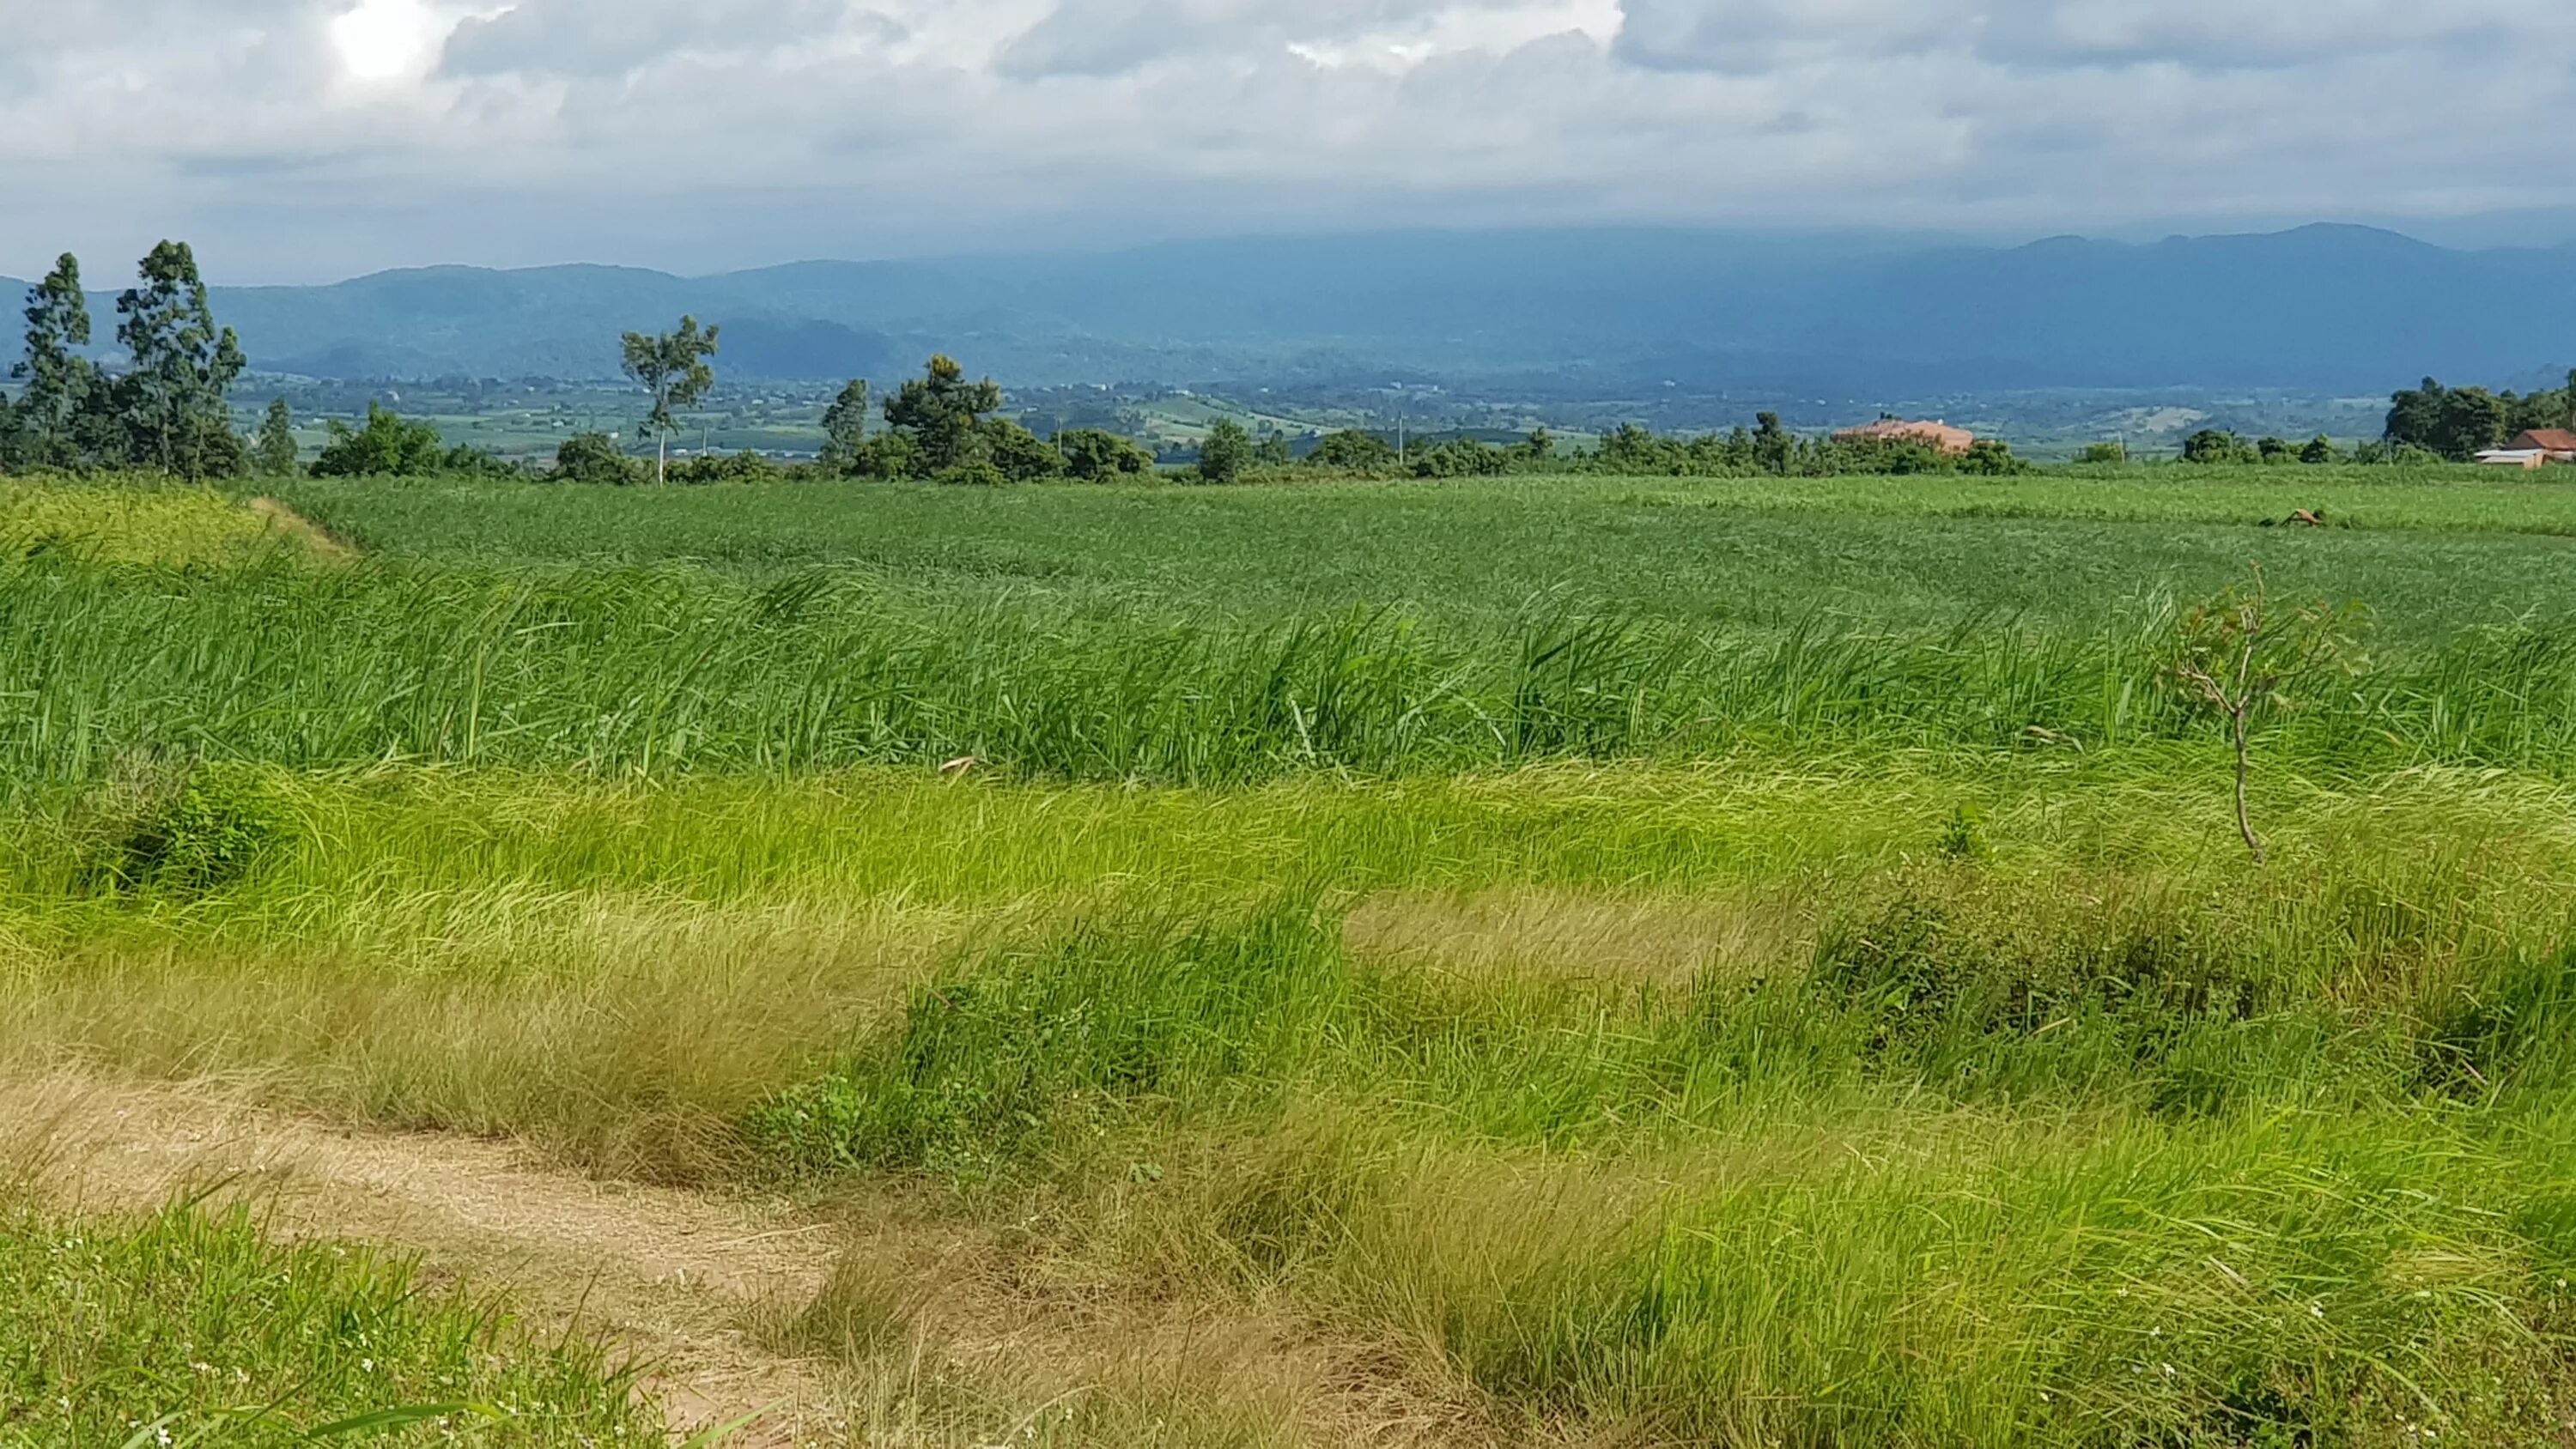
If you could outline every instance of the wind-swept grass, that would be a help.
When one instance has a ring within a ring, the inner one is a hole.
[[[1622,615],[1541,609],[1499,640],[1444,636],[1399,616],[1365,612],[1249,630],[1220,625],[1161,628],[1022,605],[906,607],[848,576],[808,575],[754,590],[683,572],[535,576],[405,568],[322,569],[277,562],[212,572],[17,565],[0,574],[0,761],[16,782],[97,779],[128,755],[247,759],[311,769],[391,759],[609,774],[719,771],[777,773],[976,757],[990,767],[1061,778],[1237,782],[1302,771],[1448,772],[1563,758],[1690,758],[1760,748],[1804,755],[1917,750],[2024,753],[2200,738],[2212,730],[2157,677],[2169,616],[2153,609],[2099,635],[2032,633],[2004,626],[1893,634],[1809,626],[1745,635],[1684,630]],[[2433,651],[2391,651],[2370,674],[2309,699],[2266,748],[2309,769],[2380,769],[2436,762],[2558,773],[2576,758],[2576,632],[2523,625],[2469,633]]]

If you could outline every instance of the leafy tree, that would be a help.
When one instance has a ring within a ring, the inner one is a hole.
[[[643,425],[655,431],[658,442],[656,480],[668,479],[668,439],[678,425],[676,411],[702,399],[714,384],[714,373],[707,359],[718,352],[720,328],[701,329],[694,316],[684,316],[677,331],[663,334],[625,333],[622,342],[622,363],[625,374],[648,392],[652,405]]]
[[[1979,438],[1972,443],[1966,453],[1955,460],[1958,472],[1987,476],[2007,476],[2032,472],[2030,464],[2012,454],[2008,443],[1999,438]]]
[[[1063,476],[1067,468],[1066,456],[1050,443],[1039,438],[1015,419],[987,418],[978,424],[981,457],[1008,482],[1027,482]]]
[[[548,476],[552,481],[624,486],[639,481],[638,467],[607,434],[593,431],[572,435],[559,445],[554,468]]]
[[[1154,466],[1153,456],[1132,440],[1100,429],[1078,429],[1058,434],[1053,442],[1065,458],[1068,475],[1083,482],[1099,482],[1145,474]]]
[[[289,476],[296,471],[300,449],[293,433],[291,408],[285,399],[279,397],[270,404],[260,428],[253,451],[256,468],[262,476],[273,477]]]
[[[2259,440],[2255,446],[2257,459],[2265,464],[2278,464],[2290,462],[2296,455],[2296,451],[2286,440],[2273,436],[2268,436]]]
[[[365,426],[354,431],[336,419],[328,423],[330,438],[311,469],[316,477],[422,476],[438,471],[448,452],[434,426],[407,421],[394,412],[371,401]]]
[[[1425,451],[1415,462],[1414,471],[1417,477],[1438,478],[1500,475],[1508,470],[1511,454],[1473,438],[1462,437],[1449,440]]]
[[[1395,450],[1386,440],[1373,433],[1355,429],[1345,429],[1323,436],[1306,461],[1316,466],[1361,471],[1368,471],[1387,467],[1395,461]]]
[[[2312,466],[2330,465],[2342,461],[2341,452],[2330,437],[2321,433],[2302,448],[2299,455],[2301,463]]]
[[[2183,461],[2194,464],[2211,465],[2253,461],[2257,455],[2231,430],[2205,429],[2191,435],[2182,446],[2181,454]]]
[[[1254,460],[1257,464],[1267,467],[1283,467],[1293,463],[1293,452],[1289,441],[1285,434],[1266,428],[1255,446]]]
[[[2390,443],[2420,447],[2455,461],[2467,460],[2479,451],[2498,446],[2511,435],[2519,400],[2510,394],[2499,396],[2483,388],[2446,388],[2428,376],[2419,388],[2394,394],[2384,433]]]
[[[826,412],[823,421],[826,440],[820,459],[827,468],[843,472],[851,471],[865,443],[871,397],[869,383],[863,379],[854,379],[848,383]]]
[[[1756,417],[1756,426],[1752,437],[1753,463],[1765,472],[1784,475],[1790,472],[1795,450],[1795,441],[1783,425],[1780,415],[1775,412],[1759,412]]]
[[[1542,465],[1556,461],[1558,454],[1557,441],[1548,428],[1541,426],[1533,429],[1521,446],[1520,455],[1525,460]]]
[[[24,384],[14,411],[20,451],[28,462],[46,466],[74,466],[80,461],[79,422],[102,388],[97,366],[74,351],[92,342],[92,325],[76,257],[66,252],[49,275],[31,289],[25,312],[25,357],[12,368],[10,376]]]
[[[921,467],[918,443],[910,434],[898,431],[885,431],[868,436],[859,444],[850,460],[841,470],[844,477],[892,480],[928,476]]]
[[[671,482],[686,485],[696,485],[777,481],[789,474],[777,461],[759,452],[745,450],[727,455],[703,455],[685,460],[673,467],[669,475]]]
[[[2090,443],[2081,452],[2077,461],[2089,464],[2121,464],[2128,462],[2128,452],[2124,443],[2116,441]]]
[[[2313,605],[2286,612],[2273,605],[2258,568],[2251,589],[2233,588],[2184,617],[2165,667],[2165,675],[2182,693],[2217,710],[2228,721],[2235,768],[2235,813],[2241,837],[2258,866],[2266,861],[2266,848],[2251,823],[2248,792],[2252,732],[2265,714],[2293,706],[2289,691],[2300,682],[2330,669],[2354,670],[2363,666],[2357,636],[2368,620],[2362,607]]]
[[[165,240],[140,262],[139,285],[120,295],[118,337],[131,358],[131,370],[116,383],[116,410],[127,434],[132,459],[179,477],[194,479],[240,472],[247,459],[230,423],[225,394],[247,362],[231,329],[217,327],[193,251],[187,244]]]
[[[930,358],[922,378],[907,380],[895,396],[886,400],[882,411],[889,426],[909,439],[915,454],[907,476],[938,476],[987,459],[984,451],[990,440],[978,427],[986,415],[999,411],[1004,399],[1000,387],[988,377],[979,382],[967,382],[961,365],[943,353]]]
[[[1254,444],[1247,431],[1231,418],[1216,421],[1200,450],[1198,473],[1202,481],[1211,484],[1227,484],[1237,482],[1254,461]]]

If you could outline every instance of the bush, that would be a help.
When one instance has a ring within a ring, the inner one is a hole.
[[[178,775],[146,772],[109,783],[94,802],[88,854],[82,873],[93,888],[160,891],[182,896],[201,896],[242,882],[294,836],[293,823],[266,776],[255,767],[228,762],[199,763]]]
[[[959,463],[934,475],[929,481],[945,485],[988,487],[1002,487],[1013,481],[989,460],[974,458]]]
[[[673,483],[706,484],[775,481],[791,476],[792,469],[758,452],[744,451],[728,455],[708,455],[691,458],[671,466],[668,476]]]
[[[1198,470],[1201,481],[1212,484],[1228,484],[1239,480],[1255,460],[1255,446],[1248,432],[1232,419],[1222,419],[1215,424],[1201,449]]]
[[[1396,461],[1396,450],[1384,439],[1372,433],[1354,429],[1347,429],[1328,434],[1321,439],[1305,461],[1316,466],[1363,471],[1391,466]]]
[[[627,485],[640,482],[643,476],[640,465],[626,455],[607,434],[587,431],[568,437],[558,448],[555,466],[548,476],[552,481],[608,485]]]
[[[310,470],[318,477],[421,476],[436,472],[448,452],[434,426],[407,421],[381,405],[370,403],[366,424],[355,432],[336,419],[328,423],[331,438]]]
[[[1066,472],[1074,479],[1087,482],[1110,481],[1150,473],[1155,463],[1152,455],[1132,440],[1100,429],[1077,429],[1059,433],[1053,442],[1066,461]]]
[[[2082,451],[2076,461],[2088,464],[2124,464],[2130,459],[2124,442],[2110,441],[2089,444]]]
[[[1062,476],[1068,468],[1066,456],[1050,443],[1036,437],[1029,429],[1014,420],[998,418],[986,420],[977,426],[982,449],[992,468],[1008,481],[1021,482],[1038,481]]]

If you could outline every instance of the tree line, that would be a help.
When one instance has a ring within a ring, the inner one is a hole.
[[[2419,387],[2394,393],[2384,434],[2390,444],[2417,448],[2452,461],[2468,461],[2480,452],[2500,447],[2522,432],[2546,429],[2576,430],[2576,369],[2570,369],[2565,389],[2519,394],[2509,390],[2498,393],[2480,387],[2447,388],[2428,376]]]
[[[9,370],[18,387],[15,399],[0,399],[0,465],[12,468],[137,468],[192,479],[236,475],[250,467],[250,452],[231,424],[226,392],[246,364],[235,333],[217,326],[193,252],[186,244],[164,240],[139,262],[136,285],[118,296],[116,338],[130,357],[128,369],[112,377],[80,351],[93,342],[93,326],[77,258],[67,253],[29,295],[24,358]]]

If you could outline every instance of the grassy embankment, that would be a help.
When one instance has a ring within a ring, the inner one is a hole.
[[[933,575],[817,582],[702,571],[571,572],[523,553],[319,572],[276,561],[198,571],[34,559],[0,579],[20,825],[6,863],[6,1051],[158,1074],[257,1073],[279,1100],[356,1120],[524,1135],[603,1172],[899,1194],[1033,1272],[1099,1293],[1274,1306],[1376,1350],[1388,1381],[1468,1384],[1479,1431],[1763,1444],[2176,1444],[2548,1442],[2571,1412],[2567,1287],[2576,1205],[2567,677],[2554,592],[2369,597],[2393,625],[2375,670],[2315,699],[2267,745],[2259,804],[2275,863],[2257,871],[2230,839],[2217,740],[2154,686],[2153,614],[1930,631],[1926,617],[1735,634],[1650,618],[1506,625],[1519,604],[1461,600],[1447,622],[1290,625],[1225,614],[1175,633],[1151,591],[936,602]],[[2463,537],[2424,525],[2452,500],[2428,484],[2408,528],[2242,538],[2329,576],[2408,577]],[[824,1309],[886,1319],[850,1353],[904,1354],[912,1300],[856,1258]],[[1438,489],[1459,511],[1415,541],[1461,559],[1521,494]],[[2140,526],[2092,523],[2142,599],[2180,586]],[[1812,550],[1858,548],[1871,503],[1802,514]],[[1938,612],[1976,618],[2001,573],[1953,575]],[[997,773],[944,783],[925,767],[950,750],[983,753]],[[242,759],[183,788],[153,753]],[[1255,1443],[1293,1430],[1247,1409],[1225,1433]],[[2406,624],[2418,607],[2494,633]]]

